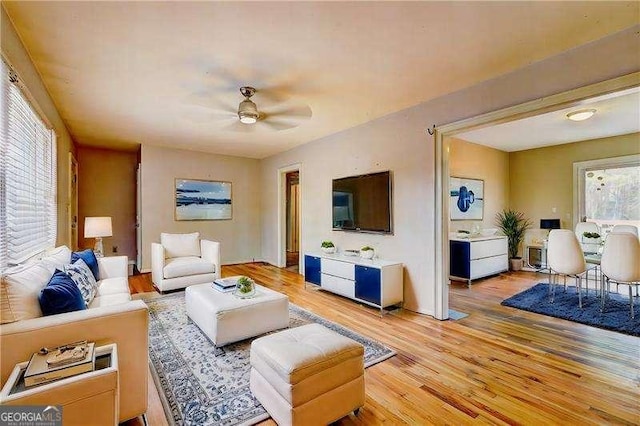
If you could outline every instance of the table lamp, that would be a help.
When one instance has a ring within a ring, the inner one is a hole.
[[[111,217],[85,217],[84,234],[84,238],[96,238],[94,249],[96,257],[103,257],[103,250],[102,237],[108,237],[112,236],[112,226]]]

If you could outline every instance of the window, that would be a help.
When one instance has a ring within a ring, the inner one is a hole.
[[[21,88],[16,75],[3,60],[0,71],[2,84],[0,118],[2,123],[0,145],[0,270],[23,261],[55,245],[56,235],[56,143],[54,131],[50,130],[28,100]]]
[[[618,224],[640,225],[640,159],[638,155],[577,163],[579,168],[580,208],[580,219],[596,223],[606,229]]]

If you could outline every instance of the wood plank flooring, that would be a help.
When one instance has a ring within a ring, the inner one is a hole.
[[[399,355],[366,369],[366,403],[357,417],[350,415],[337,423],[342,425],[387,424],[478,424],[539,425],[559,424],[584,425],[616,424],[625,425],[640,424],[640,338],[501,306],[502,300],[539,282],[545,281],[547,277],[527,272],[509,273],[476,282],[469,288],[463,284],[451,284],[450,289],[450,308],[470,315],[458,321],[440,321],[404,310],[397,310],[381,318],[376,310],[332,294],[309,288],[305,290],[302,277],[287,270],[260,264],[223,266],[223,276],[248,275],[258,283],[288,295],[291,302],[394,348]],[[149,425],[167,424],[155,388],[150,380]],[[149,273],[129,278],[133,292],[152,291]],[[126,422],[130,426],[142,424],[140,420]],[[261,425],[275,424],[270,419]]]

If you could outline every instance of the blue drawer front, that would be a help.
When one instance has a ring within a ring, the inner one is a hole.
[[[450,241],[450,275],[457,277],[469,279],[470,277],[470,243],[458,241]]]
[[[305,255],[305,264],[304,268],[305,276],[305,281],[315,284],[320,285],[321,281],[321,265],[320,258],[313,256]]]
[[[381,284],[380,269],[357,265],[355,267],[355,298],[379,305],[381,301]]]

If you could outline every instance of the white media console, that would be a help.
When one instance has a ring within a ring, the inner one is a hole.
[[[306,253],[304,269],[305,275],[305,281],[320,286],[320,288],[378,308],[383,312],[383,308],[403,303],[403,263],[374,259],[364,259],[357,256],[347,256],[339,254]]]

